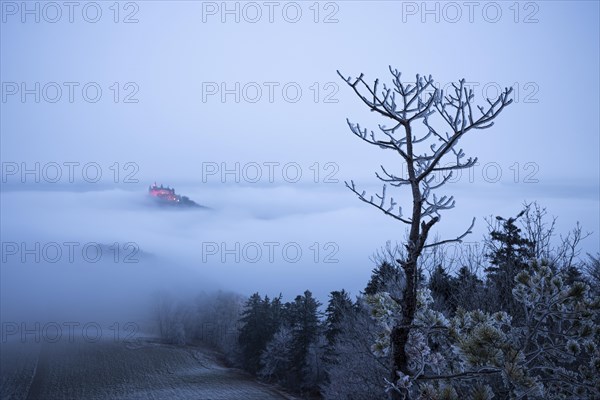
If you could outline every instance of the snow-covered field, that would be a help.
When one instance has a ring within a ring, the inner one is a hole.
[[[145,340],[130,343],[107,341],[93,343],[81,341],[74,343],[3,343],[1,347],[1,363],[0,398],[8,400],[109,399],[212,399],[252,399],[263,400],[292,398],[273,388],[258,382],[242,372],[225,367],[216,353],[200,347],[176,347]]]

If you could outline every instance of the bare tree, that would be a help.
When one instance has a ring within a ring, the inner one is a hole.
[[[552,265],[559,266],[567,268],[583,262],[579,259],[580,251],[579,247],[581,242],[592,234],[591,232],[583,232],[582,226],[577,222],[575,227],[565,235],[559,235],[560,243],[556,247],[551,243],[555,236],[557,217],[553,216],[549,218],[547,209],[536,202],[524,203],[524,218],[522,222],[526,239],[530,240],[533,244],[534,257],[537,259],[548,259]]]
[[[405,348],[414,318],[417,294],[417,269],[418,261],[424,249],[445,243],[461,241],[472,229],[475,219],[464,233],[454,238],[427,243],[430,230],[440,219],[440,212],[454,207],[455,203],[453,196],[437,196],[433,192],[451,179],[454,171],[472,167],[477,162],[477,158],[468,158],[464,161],[465,153],[456,147],[460,139],[470,130],[490,128],[493,121],[504,108],[513,101],[508,98],[513,88],[507,88],[494,100],[487,99],[487,106],[477,106],[479,112],[473,110],[474,95],[472,89],[467,88],[464,79],[453,85],[448,94],[437,88],[432,77],[417,76],[413,84],[406,84],[401,81],[401,73],[391,68],[393,86],[381,85],[377,79],[372,86],[365,82],[363,73],[358,78],[344,77],[338,70],[339,74],[365,105],[391,122],[391,126],[381,125],[377,134],[347,120],[350,130],[361,139],[370,144],[398,153],[405,163],[406,171],[397,175],[380,166],[382,172],[375,175],[384,183],[382,193],[367,198],[365,191],[359,191],[353,181],[345,184],[361,199],[408,226],[409,230],[406,246],[406,256],[399,262],[406,276],[406,285],[402,299],[393,299],[398,302],[402,301],[402,318],[392,330],[391,339],[393,358],[392,378],[394,383],[399,376],[409,374],[407,354]],[[404,216],[401,208],[392,197],[388,198],[386,190],[388,184],[394,187],[409,187],[412,199],[412,209],[409,216]],[[447,132],[434,128],[431,123],[434,118],[446,126]],[[425,132],[420,135],[416,133],[415,124],[423,123]],[[407,398],[408,392],[400,393],[394,392],[394,398]],[[442,163],[447,157],[452,157],[452,163]],[[441,182],[436,181],[436,174],[442,174]],[[425,146],[425,152],[416,149]]]
[[[537,202],[531,203],[524,203],[525,218],[522,222],[522,225],[525,231],[526,238],[532,242],[534,246],[533,251],[535,259],[541,259],[543,258],[550,259],[551,245],[551,241],[555,233],[557,217],[552,217],[550,221],[546,222],[547,211],[545,207],[541,207]]]
[[[175,337],[175,333],[181,330],[181,324],[179,324],[177,305],[175,299],[168,292],[159,292],[155,294],[155,300],[154,317],[158,327],[159,335],[161,339],[170,342],[176,342]]]

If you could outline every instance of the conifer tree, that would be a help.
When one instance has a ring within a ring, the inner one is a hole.
[[[275,332],[274,324],[271,315],[271,303],[267,295],[263,300],[258,293],[254,293],[247,301],[240,320],[243,324],[240,330],[238,341],[240,348],[243,368],[252,373],[257,373],[261,367],[261,354],[265,349],[267,344],[272,338]]]
[[[289,315],[292,339],[290,351],[290,385],[294,388],[303,389],[305,384],[307,375],[309,347],[317,340],[320,328],[318,310],[320,303],[313,297],[311,292],[307,290],[303,295],[298,295],[290,305],[289,310]]]
[[[450,276],[442,266],[443,265],[438,265],[431,274],[428,284],[428,286],[431,292],[434,302],[433,308],[439,311],[453,311],[450,306],[453,289],[453,283]]]
[[[496,311],[505,311],[511,313],[514,317],[520,309],[517,305],[512,295],[512,289],[515,276],[527,267],[529,261],[534,255],[535,244],[530,240],[523,236],[520,228],[516,226],[516,221],[526,212],[523,209],[517,216],[506,219],[498,216],[496,219],[499,225],[490,232],[490,236],[487,244],[491,251],[488,255],[491,265],[485,269],[490,286],[493,291],[495,296],[494,301],[499,307]]]
[[[343,288],[341,291],[332,291],[330,294],[328,305],[325,312],[326,317],[325,322],[325,336],[328,342],[329,347],[333,346],[336,338],[342,330],[341,324],[344,316],[352,312],[353,312],[353,303],[348,294]]]
[[[402,274],[398,267],[393,265],[389,261],[384,260],[372,270],[372,274],[370,279],[365,288],[364,293],[367,295],[373,295],[380,292],[389,291],[389,287],[399,282],[402,278]]]

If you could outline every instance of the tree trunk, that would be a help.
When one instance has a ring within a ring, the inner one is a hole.
[[[413,259],[406,262],[403,266],[406,276],[406,285],[403,298],[402,307],[402,313],[403,315],[401,323],[393,328],[391,334],[391,343],[393,359],[392,374],[392,383],[398,379],[397,370],[406,375],[409,375],[408,366],[408,359],[405,346],[408,341],[410,330],[410,326],[413,322],[416,306],[416,279],[417,265],[416,260]],[[392,391],[392,400],[409,399],[407,391],[400,393]]]

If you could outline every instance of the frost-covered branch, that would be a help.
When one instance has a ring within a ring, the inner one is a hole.
[[[462,239],[472,232],[472,228],[473,228],[475,224],[476,218],[473,218],[471,224],[464,233],[457,237],[453,239],[449,239],[437,241],[433,243],[425,245],[424,248],[432,247],[437,246],[444,244],[451,243],[455,242],[462,243]]]
[[[402,208],[398,206],[398,212],[394,213],[393,211],[397,205],[392,196],[390,199],[389,205],[390,206],[386,205],[387,200],[386,193],[386,185],[383,186],[382,195],[376,194],[375,195],[379,200],[379,202],[375,202],[373,195],[368,200],[366,197],[366,191],[359,192],[356,188],[355,183],[352,181],[349,182],[351,183],[345,182],[346,187],[356,194],[360,200],[373,206],[379,209],[388,215],[402,222],[410,225],[412,220],[403,218],[402,213]]]

